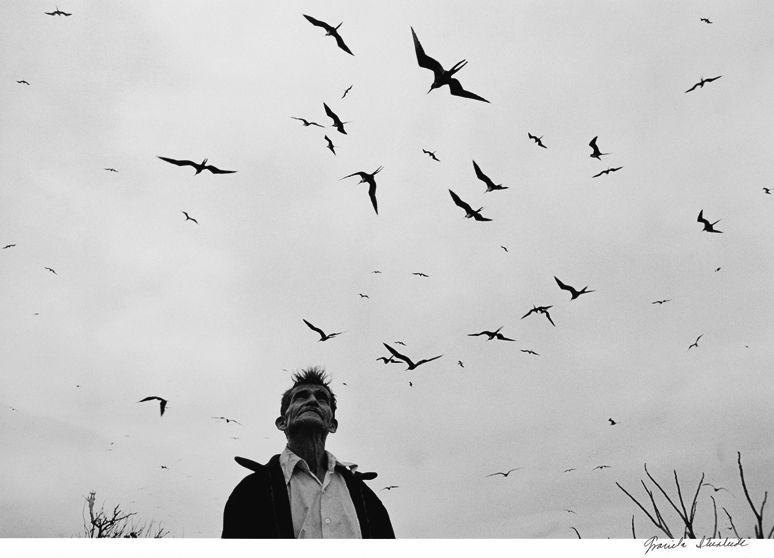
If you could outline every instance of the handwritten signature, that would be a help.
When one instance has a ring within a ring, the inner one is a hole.
[[[742,538],[732,539],[727,538],[721,539],[717,539],[702,537],[698,542],[692,543],[697,548],[740,547],[744,547],[748,545],[747,539]],[[654,536],[644,541],[645,552],[646,556],[650,551],[661,550],[670,550],[678,548],[688,548],[688,544],[682,536],[677,542],[673,540],[665,542],[660,542],[658,536]]]

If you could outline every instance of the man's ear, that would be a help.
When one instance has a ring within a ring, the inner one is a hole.
[[[287,426],[286,420],[284,416],[279,416],[275,421],[275,425],[277,429],[281,431],[285,431]]]
[[[330,426],[329,424],[328,431],[330,433],[334,433],[336,432],[338,427],[338,423],[336,419],[334,418],[335,419],[331,419]]]

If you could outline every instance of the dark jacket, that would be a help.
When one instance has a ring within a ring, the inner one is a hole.
[[[254,471],[240,482],[231,493],[224,510],[222,538],[294,538],[294,533],[287,487],[279,461],[279,454],[273,456],[267,464],[263,465],[241,457],[234,458],[239,464]],[[342,466],[337,469],[343,475],[356,511],[363,538],[396,538],[386,509],[375,494],[363,481],[374,478],[377,474],[353,472]]]

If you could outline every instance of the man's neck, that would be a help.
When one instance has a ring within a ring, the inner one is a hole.
[[[304,460],[320,482],[323,482],[328,465],[325,447],[325,438],[318,436],[297,436],[288,439],[287,446],[293,453]]]

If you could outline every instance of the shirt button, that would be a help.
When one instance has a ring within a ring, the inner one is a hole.
[[[326,518],[325,521],[326,524],[330,524],[331,523],[331,519],[330,518]]]

